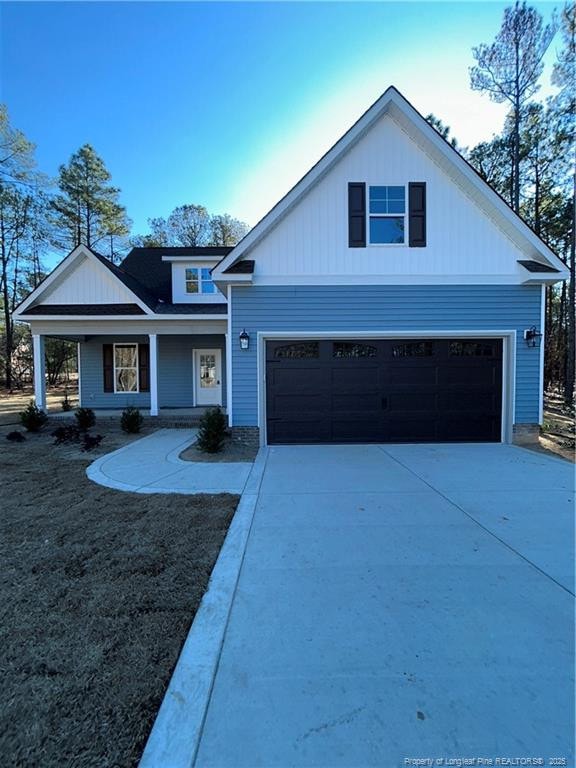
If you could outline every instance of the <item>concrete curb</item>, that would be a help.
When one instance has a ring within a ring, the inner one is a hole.
[[[208,588],[203,597],[180,655],[139,764],[139,768],[191,768],[195,761],[231,609],[252,524],[259,490],[268,454],[266,448],[261,448],[258,454],[211,576]]]

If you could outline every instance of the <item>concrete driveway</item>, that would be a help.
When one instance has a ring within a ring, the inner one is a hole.
[[[573,573],[574,509],[574,468],[566,462],[515,447],[498,445],[400,446],[275,447],[269,450],[257,505],[194,765],[203,768],[282,768],[310,766],[358,768],[416,765],[412,760],[465,758],[544,758],[565,758],[573,766],[574,714]]]

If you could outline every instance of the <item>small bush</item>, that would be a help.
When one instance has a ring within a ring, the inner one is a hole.
[[[79,428],[73,425],[67,425],[58,427],[50,434],[55,438],[54,445],[58,445],[64,443],[77,442],[80,438],[80,432]]]
[[[124,432],[129,433],[139,433],[141,429],[144,420],[138,408],[134,407],[128,407],[123,410],[121,417],[121,427]]]
[[[96,420],[95,415],[93,410],[89,408],[80,408],[76,410],[75,415],[79,429],[85,432],[95,425]]]
[[[6,439],[12,442],[22,442],[26,440],[25,435],[21,432],[16,430],[12,431],[6,435]]]
[[[40,409],[31,401],[25,410],[19,413],[22,424],[28,432],[38,432],[44,426],[48,419],[47,414],[41,409]]]
[[[63,412],[68,412],[73,409],[72,408],[72,404],[68,398],[68,393],[66,390],[64,398],[61,402],[61,407]]]
[[[226,418],[219,407],[208,409],[200,419],[200,425],[196,445],[199,450],[209,453],[215,453],[221,451],[227,432],[227,423]]]
[[[82,448],[80,449],[84,452],[90,451],[94,448],[99,446],[103,438],[101,435],[92,436],[86,433],[84,435]]]

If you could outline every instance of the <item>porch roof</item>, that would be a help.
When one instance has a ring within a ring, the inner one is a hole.
[[[95,316],[110,315],[114,316],[121,315],[142,315],[146,313],[136,304],[40,304],[32,307],[22,312],[22,316],[76,316],[80,315]]]

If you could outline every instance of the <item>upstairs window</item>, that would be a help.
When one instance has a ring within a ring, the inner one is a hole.
[[[406,219],[406,191],[404,186],[369,186],[369,244],[385,244],[389,245],[405,243]]]
[[[216,287],[212,280],[209,268],[186,268],[185,272],[186,290],[186,294],[212,294],[216,292]]]

